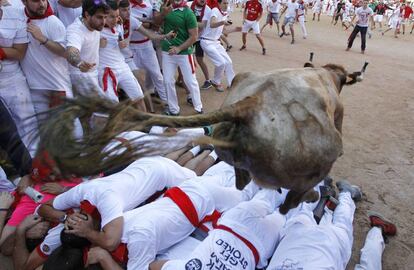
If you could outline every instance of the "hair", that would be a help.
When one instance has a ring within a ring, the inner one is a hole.
[[[116,1],[108,0],[109,1],[103,0],[83,0],[82,7],[82,17],[86,17],[86,13],[90,15],[91,16],[95,15],[96,13],[97,12],[101,10],[107,13],[111,7],[108,3],[109,2],[114,2]]]
[[[80,237],[73,234],[66,233],[65,230],[62,230],[60,237],[61,238],[62,246],[64,246],[70,248],[76,248],[80,249],[89,246],[91,244],[89,240],[83,237]]]
[[[121,0],[119,3],[119,8],[126,8],[130,6],[129,0]]]
[[[107,3],[111,10],[117,10],[119,9],[119,5],[117,1],[115,0],[107,0]]]
[[[84,270],[83,253],[83,249],[74,248],[70,248],[62,246],[53,251],[49,257],[48,257],[43,266],[43,270],[53,270],[57,269],[62,270]]]
[[[44,237],[42,238],[35,239],[27,238],[26,239],[26,246],[30,253],[31,252],[37,247],[37,246],[41,244],[44,239]]]

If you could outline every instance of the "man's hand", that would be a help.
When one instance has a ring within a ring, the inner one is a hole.
[[[40,28],[32,23],[29,23],[27,26],[27,32],[31,33],[33,37],[41,43],[43,43],[47,41],[47,39],[43,34]]]
[[[25,194],[25,189],[33,184],[32,180],[30,176],[31,175],[26,175],[22,177],[17,186],[17,190],[18,194],[23,195]]]
[[[170,56],[171,55],[175,55],[179,54],[180,50],[179,48],[175,46],[171,46],[168,52]]]
[[[46,221],[43,221],[39,223],[30,228],[26,231],[26,238],[33,239],[39,239],[44,237],[49,229],[50,223]]]
[[[20,233],[26,233],[27,230],[33,227],[37,224],[41,222],[42,220],[39,216],[35,215],[32,214],[32,215],[27,216],[19,225],[17,228],[17,232]]]
[[[65,228],[67,227],[68,229],[65,231],[68,233],[74,234],[80,237],[84,237],[86,238],[93,229],[93,221],[92,216],[79,213],[72,213],[67,219],[65,223]],[[69,229],[70,226],[71,229]]]
[[[10,192],[4,191],[2,192],[0,192],[0,208],[5,209],[9,209],[12,204],[13,204],[14,200],[14,196],[9,193]]]
[[[94,247],[89,250],[87,258],[86,267],[90,265],[99,263],[101,261],[105,258],[107,257],[111,257],[110,253],[106,250],[100,247]]]
[[[176,32],[172,30],[173,31],[168,32],[170,33],[165,34],[165,38],[168,39],[172,39],[176,37],[177,35],[177,33]]]
[[[40,190],[45,193],[54,194],[54,195],[58,195],[65,192],[66,191],[65,187],[57,183],[47,183],[43,185]]]
[[[229,20],[225,20],[224,23],[225,27],[226,26],[232,25],[232,22]]]
[[[119,48],[122,49],[126,48],[128,46],[128,42],[126,40],[122,40],[118,42]]]
[[[93,68],[94,68],[96,64],[94,63],[90,63],[83,61],[82,61],[79,66],[80,71],[83,72],[88,72]]]

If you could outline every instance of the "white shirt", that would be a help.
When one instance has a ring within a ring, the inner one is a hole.
[[[128,45],[127,47],[121,50],[122,54],[123,54],[125,59],[132,58],[133,56],[133,52],[131,51],[130,44],[131,36],[133,32],[134,31],[138,31],[138,30],[142,25],[142,24],[139,20],[134,18],[135,17],[130,16],[130,26],[128,30],[129,31],[129,35],[128,36],[125,40],[127,41]],[[122,34],[123,36],[126,30],[126,29],[123,29],[123,32]]]
[[[101,216],[101,228],[116,218],[122,216],[125,211],[133,209],[143,202],[157,191],[161,190],[166,187],[176,186],[185,180],[196,176],[194,172],[181,166],[169,159],[161,157],[151,157],[147,158],[142,158],[134,162],[124,170],[118,173],[109,176],[83,183],[58,196],[54,199],[53,206],[55,209],[64,210],[80,206],[80,202],[87,199],[91,204],[96,206]]]
[[[296,10],[298,10],[299,6],[297,2],[290,2],[290,1],[285,5],[287,5],[287,9],[285,17],[288,18],[293,18],[291,17],[295,18],[296,16]]]
[[[23,8],[25,7],[22,1],[23,0],[8,0],[8,1],[11,5],[12,6],[18,8]]]
[[[373,13],[372,9],[368,7],[364,9],[363,7],[360,7],[356,9],[355,13],[358,17],[357,25],[361,27],[368,27],[369,21],[369,16],[372,16],[373,14]]]
[[[211,14],[212,11],[210,7],[206,4],[204,9],[204,13],[202,19],[201,17],[201,22],[203,22],[207,21],[206,25],[207,24],[210,22],[208,22],[210,18]],[[193,11],[196,17],[197,18],[201,16],[201,13],[203,8],[196,5],[194,11]],[[201,37],[203,34],[205,30],[205,28],[204,28],[199,31],[199,36]]]
[[[252,251],[238,238],[228,232],[221,230],[213,230],[205,240],[199,244],[195,250],[190,255],[186,256],[187,260],[172,260],[163,265],[162,270],[176,270],[199,269],[218,269],[241,270],[255,270],[255,260]]]
[[[1,7],[3,13],[2,17],[0,21],[0,47],[7,48],[11,48],[15,44],[25,44],[29,42],[28,38],[27,29],[26,17],[22,15],[22,10],[11,6]],[[0,79],[4,79],[8,78],[12,76],[16,73],[21,72],[21,69],[18,61],[5,59],[6,60],[1,61],[2,66],[2,70],[0,72]]]
[[[29,34],[29,45],[25,56],[21,64],[23,70],[26,76],[28,84],[30,89],[67,91],[71,97],[72,95],[71,82],[70,82],[68,66],[66,59],[53,53]],[[56,16],[53,15],[43,19],[37,19],[31,20],[31,23],[39,27],[41,30],[44,36],[50,40],[58,43],[64,47],[65,45],[65,40],[66,30],[63,24]]]
[[[270,1],[268,5],[268,9],[270,13],[279,13],[280,11],[281,5],[281,1],[279,0],[274,1],[276,2]]]
[[[305,3],[303,2],[302,4],[298,3],[298,16],[301,16],[305,14]]]
[[[55,15],[61,20],[65,27],[67,27],[74,22],[77,17],[81,16],[82,12],[82,7],[75,8],[71,8],[65,7],[59,4],[59,0],[48,0],[52,8]]]
[[[211,14],[209,20],[208,18],[207,24],[205,28],[201,37],[210,40],[216,40],[218,41],[222,33],[224,26],[225,25],[222,25],[216,28],[211,28],[210,25],[212,17],[216,18],[216,22],[227,20],[227,12],[223,15],[220,10],[216,7],[211,10]]]
[[[146,7],[131,6],[131,17],[133,17],[138,20],[147,19],[147,20],[153,18],[153,9],[152,5],[149,0],[143,0],[143,5],[144,3]],[[130,44],[131,48],[137,48],[141,47],[152,46],[152,43],[147,41],[147,42],[136,44],[138,43],[134,43],[134,41],[140,41],[147,40],[148,38],[139,32],[135,30],[131,32],[131,42]]]
[[[99,49],[99,69],[104,69],[105,67],[109,67],[114,70],[121,72],[124,70],[129,70],[129,67],[125,61],[125,57],[122,53],[118,43],[120,37],[123,38],[123,35],[121,30],[122,26],[118,26],[113,29],[112,30],[106,27],[101,31],[101,37],[106,39],[107,43],[105,47]]]
[[[67,47],[73,47],[79,50],[82,61],[85,61],[89,63],[95,63],[96,65],[90,72],[97,72],[96,68],[99,64],[99,54],[100,36],[100,32],[95,30],[91,31],[84,25],[79,16],[72,25],[68,26],[66,35]],[[82,72],[77,68],[69,64],[70,72],[73,74],[82,74]]]

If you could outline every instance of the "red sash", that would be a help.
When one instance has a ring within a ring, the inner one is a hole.
[[[111,69],[112,68],[107,67],[104,69],[103,80],[103,88],[104,92],[106,92],[108,87],[108,77],[110,77],[112,81],[113,87],[114,92],[116,96],[118,96],[117,89],[117,80],[115,75]]]

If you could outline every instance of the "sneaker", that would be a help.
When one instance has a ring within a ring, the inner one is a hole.
[[[357,186],[356,185],[352,185],[346,180],[341,180],[335,183],[340,193],[343,192],[348,192],[350,193],[353,200],[356,201],[360,201],[362,198],[362,193],[361,189]]]
[[[167,110],[166,109],[163,113],[164,115],[171,116],[178,116],[181,114],[179,113],[172,113],[171,111]]]
[[[196,111],[198,115],[199,114],[204,114],[204,112],[201,108],[201,111]]]
[[[285,34],[285,32],[282,32],[279,36],[281,39]]]
[[[199,88],[202,90],[206,90],[212,87],[213,86],[210,80],[206,80],[202,86]]]
[[[226,47],[226,52],[230,51],[233,47],[234,46],[230,45]]]
[[[187,96],[187,100],[186,98],[187,104],[192,105],[193,105],[193,102],[191,96]]]
[[[266,53],[266,49],[264,48],[262,48],[262,55],[265,55]]]
[[[368,211],[368,216],[370,220],[371,226],[372,227],[377,227],[381,228],[383,235],[389,236],[393,236],[397,234],[397,229],[395,225],[390,221],[385,218],[380,214],[376,212],[372,211]]]
[[[223,88],[222,84],[217,84],[211,81],[212,85],[216,88],[216,91],[220,92],[224,92],[224,88]]]
[[[241,51],[247,48],[246,47],[244,44],[239,50]]]

